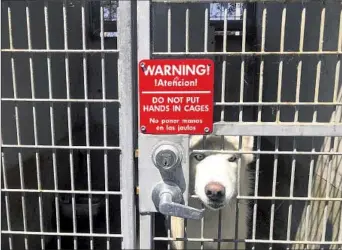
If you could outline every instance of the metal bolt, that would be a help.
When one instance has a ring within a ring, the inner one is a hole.
[[[145,67],[145,63],[143,62],[139,64],[141,65],[140,66],[143,68]]]
[[[210,129],[207,127],[205,127],[204,131],[205,133],[209,133]]]
[[[146,127],[145,126],[141,126],[141,131],[144,132],[146,131]]]

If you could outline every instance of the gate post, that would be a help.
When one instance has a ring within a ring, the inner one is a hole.
[[[137,42],[138,40],[137,49],[137,57],[138,61],[144,58],[146,59],[150,58],[151,49],[150,38],[151,37],[150,32],[150,22],[151,18],[150,11],[150,7],[151,5],[150,0],[143,1],[137,1]],[[153,235],[152,231],[153,225],[153,218],[152,213],[147,213],[141,214],[140,212],[139,217],[139,228],[140,226],[139,235],[139,249],[152,249]],[[139,148],[141,143],[140,138],[140,132],[138,132],[138,142]],[[134,65],[135,69],[137,69],[138,65]],[[139,96],[138,101],[139,103]]]
[[[133,58],[135,45],[134,35],[133,14],[134,13],[133,2],[135,1],[119,0],[118,15],[118,32],[119,30],[118,41],[119,56],[118,65],[119,95],[120,103],[119,115],[120,119],[119,123],[120,135],[121,159],[120,158],[121,186],[122,197],[121,200],[121,226],[123,239],[122,244],[122,249],[132,249],[136,248],[136,223],[135,216],[136,214],[134,184],[134,137],[136,133],[134,130],[134,121],[133,110],[135,106],[133,97],[134,93],[134,84],[135,66]]]

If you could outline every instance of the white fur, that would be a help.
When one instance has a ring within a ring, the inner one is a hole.
[[[248,195],[251,189],[251,177],[248,170],[248,164],[253,161],[253,154],[245,154],[237,155],[242,164],[238,164],[239,160],[231,162],[227,160],[234,154],[219,154],[205,153],[206,157],[198,162],[194,156],[190,156],[190,194],[196,194],[200,199],[189,198],[189,206],[198,208],[202,208],[202,203],[205,206],[203,238],[207,239],[216,238],[227,239],[231,240],[235,239],[236,201],[238,177],[238,168],[240,165],[240,195]],[[203,139],[203,136],[192,136],[190,140],[190,149],[229,150],[238,150],[239,146],[239,137],[229,136],[214,136],[210,135]],[[224,206],[218,209],[212,208],[205,193],[205,187],[208,183],[213,181],[218,182],[226,188]],[[248,207],[245,201],[239,202],[238,231],[237,239],[243,239],[247,238],[248,228],[247,222],[249,217]],[[201,238],[201,220],[187,220],[186,235],[187,238]],[[184,219],[173,217],[171,219],[171,233],[173,238],[184,238]],[[200,249],[202,242],[191,242],[175,241],[173,245],[174,249]],[[253,147],[253,137],[243,137],[241,147],[242,151],[250,151]],[[204,249],[218,249],[218,243],[216,242],[204,242]],[[221,249],[234,249],[234,243],[230,242],[221,242]],[[221,236],[218,235],[219,229],[219,211],[221,211]],[[245,249],[245,244],[239,243],[238,249]]]

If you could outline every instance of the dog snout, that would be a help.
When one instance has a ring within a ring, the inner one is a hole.
[[[213,201],[218,201],[222,200],[225,196],[225,187],[219,183],[215,182],[210,182],[212,183],[208,183],[205,187],[205,193],[208,198]]]

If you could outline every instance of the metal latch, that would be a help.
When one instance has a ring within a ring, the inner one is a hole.
[[[187,206],[180,204],[183,202],[182,195],[180,188],[176,184],[172,183],[162,183],[157,184],[153,190],[152,194],[152,198],[154,203],[156,207],[159,212],[165,215],[179,217],[189,219],[200,220],[203,216],[204,210],[197,209]]]

